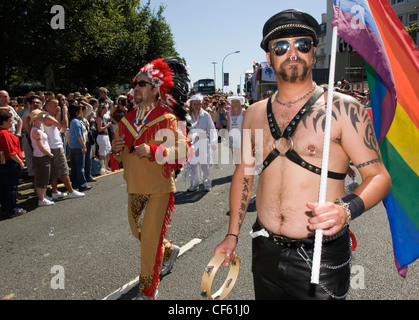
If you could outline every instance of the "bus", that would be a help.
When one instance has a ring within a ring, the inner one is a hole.
[[[215,83],[214,79],[201,79],[195,82],[194,83],[193,88],[195,92],[196,93],[200,93],[204,95],[207,94],[214,94],[215,92]]]

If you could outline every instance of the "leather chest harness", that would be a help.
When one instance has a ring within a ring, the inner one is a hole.
[[[283,133],[281,131],[277,123],[273,114],[272,107],[271,98],[268,99],[267,106],[267,117],[270,131],[274,139],[273,149],[263,162],[262,169],[260,173],[261,174],[263,170],[279,156],[284,156],[291,161],[312,172],[320,175],[322,169],[309,163],[300,156],[297,152],[293,150],[293,143],[292,136],[308,108],[312,106],[323,93],[325,89],[320,88],[309,99],[286,127]],[[275,147],[275,142],[282,138],[289,139],[291,144],[290,149],[285,154],[281,154],[279,150]],[[346,173],[339,173],[328,171],[328,178],[340,180],[345,179]]]

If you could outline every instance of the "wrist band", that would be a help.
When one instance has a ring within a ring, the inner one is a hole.
[[[363,200],[357,195],[353,193],[352,193],[342,198],[343,202],[348,204],[348,209],[350,210],[351,214],[351,219],[353,220],[361,215],[365,210],[365,206]]]
[[[215,293],[211,295],[212,283],[218,270],[223,263],[225,259],[226,253],[219,253],[213,257],[205,269],[205,271],[202,277],[201,286],[201,294],[206,295],[209,299],[214,300],[222,300],[226,298],[231,291],[235,284],[239,273],[240,267],[240,258],[236,255],[234,260],[230,261],[229,271],[226,279],[220,289]]]
[[[233,236],[237,239],[236,240],[238,244],[238,240],[239,240],[237,235],[235,234],[230,233],[226,235],[226,237],[229,236]]]

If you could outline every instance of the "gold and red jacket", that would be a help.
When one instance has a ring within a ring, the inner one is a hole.
[[[175,192],[174,171],[182,166],[188,158],[191,151],[191,143],[187,136],[185,127],[174,114],[170,112],[165,108],[158,105],[147,114],[146,119],[142,124],[137,123],[137,115],[138,109],[134,109],[127,113],[121,120],[115,135],[119,137],[124,135],[125,147],[118,155],[113,155],[116,160],[123,163],[124,173],[124,179],[126,180],[128,193],[150,194],[159,193],[168,193]],[[133,151],[135,146],[141,145],[143,143],[149,144],[152,152],[152,158],[145,157],[140,159]]]

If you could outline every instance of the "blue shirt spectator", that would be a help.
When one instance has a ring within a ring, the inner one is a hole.
[[[73,149],[83,149],[83,145],[79,142],[78,137],[82,137],[84,141],[83,128],[81,122],[81,118],[76,118],[71,121],[70,126],[70,148]]]

